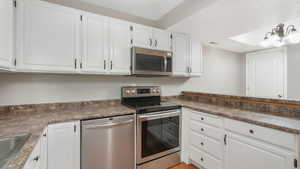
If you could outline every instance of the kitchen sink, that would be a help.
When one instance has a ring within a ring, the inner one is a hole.
[[[0,169],[2,169],[7,163],[10,160],[16,156],[23,146],[29,137],[31,135],[26,133],[27,134],[22,134],[10,137],[0,137]]]

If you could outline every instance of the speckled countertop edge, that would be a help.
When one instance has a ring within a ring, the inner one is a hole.
[[[122,115],[126,115],[135,114],[135,110],[129,108],[121,105],[120,103],[116,105],[108,105],[105,107],[91,108],[83,109],[85,110],[80,109],[77,111],[65,111],[51,112],[43,113],[45,112],[31,114],[27,113],[23,116],[21,115],[15,118],[10,116],[0,118],[0,136],[13,136],[18,135],[24,133],[29,133],[31,134],[29,138],[24,145],[15,158],[10,160],[2,169],[22,169],[34,148],[40,137],[44,129],[50,124],[75,121],[109,117]]]
[[[26,161],[30,155],[34,147],[41,135],[43,130],[47,125],[57,123],[91,119],[98,118],[102,118],[114,116],[134,114],[135,110],[122,106],[120,103],[115,105],[109,105],[102,107],[98,107],[79,109],[76,111],[71,111],[43,112],[29,113],[19,116],[13,114],[6,117],[0,117],[0,136],[11,136],[23,133],[30,133],[31,135],[15,159],[12,161],[2,169],[22,169]],[[281,117],[263,113],[230,108],[221,106],[186,100],[170,98],[169,101],[182,105],[184,107],[203,112],[249,123],[257,125],[280,130],[296,134],[300,134],[300,119],[294,118]]]
[[[174,102],[174,103],[182,105],[182,106],[193,110],[202,112],[227,118],[245,122],[261,126],[275,129],[295,134],[300,134],[300,119],[296,118],[283,117],[274,115],[267,114],[260,112],[256,112],[230,108],[221,106],[203,103],[199,102],[182,100],[183,99],[171,99],[170,101]]]

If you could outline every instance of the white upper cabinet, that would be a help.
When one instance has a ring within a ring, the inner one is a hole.
[[[190,36],[189,36],[185,34],[177,33],[173,33],[172,36],[172,45],[174,60],[173,72],[174,76],[185,76],[183,77],[199,76],[203,74],[203,63],[202,46],[200,42],[195,40],[191,40]]]
[[[160,29],[153,29],[153,38],[154,42],[153,47],[159,50],[167,51],[171,51],[171,33]]]
[[[174,60],[173,69],[173,74],[176,76],[187,76],[189,75],[190,51],[190,38],[188,35],[184,34],[175,33],[173,34],[172,35],[172,43]]]
[[[152,38],[152,28],[150,27],[145,26],[136,24],[134,24],[132,28],[133,29],[132,32],[133,46],[144,48],[152,48],[154,42]]]
[[[190,76],[201,76],[203,73],[203,62],[202,47],[201,43],[199,41],[191,39],[191,54],[189,63],[190,67]]]
[[[131,38],[130,23],[128,22],[115,19],[110,19],[109,29],[110,41],[110,55],[109,62],[108,66],[110,73],[115,74],[124,75],[128,75],[130,74],[131,54]]]
[[[103,16],[98,15],[89,13],[83,13],[82,16],[82,40],[83,44],[82,57],[82,66],[81,68],[83,72],[92,73],[98,73],[103,74],[107,72],[107,65],[109,54],[108,23],[108,18]]]
[[[48,127],[48,158],[47,162],[48,166],[48,169],[79,169],[80,167],[80,122],[68,122],[70,123],[65,123],[50,125]]]
[[[54,72],[75,72],[77,66],[77,58],[79,54],[79,28],[80,18],[79,11],[74,9],[69,8],[38,0],[19,0],[17,7],[17,70],[24,71]]]
[[[158,50],[171,51],[171,34],[168,32],[163,30],[145,26],[136,24],[134,24],[133,27],[133,46],[145,48],[156,49]]]
[[[13,6],[13,1],[11,0],[1,0],[0,3],[0,21],[1,19],[0,26],[0,69],[9,69],[11,66],[13,54]]]

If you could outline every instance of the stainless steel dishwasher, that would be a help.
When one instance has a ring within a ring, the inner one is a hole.
[[[100,119],[94,120],[82,121],[82,129],[81,152],[81,169],[134,169],[135,163],[134,158],[135,146],[135,128],[134,115],[129,115],[127,116],[121,116],[110,118]]]

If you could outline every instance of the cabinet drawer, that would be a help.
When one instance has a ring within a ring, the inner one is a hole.
[[[192,110],[192,112],[190,116],[191,119],[197,121],[211,125],[215,126],[216,127],[220,127],[224,126],[222,124],[222,119],[221,119],[217,116],[211,115],[206,113],[198,112]]]
[[[192,147],[191,149],[190,158],[195,162],[207,169],[220,169],[222,168],[222,164],[220,160],[218,160],[202,151],[196,148]]]
[[[221,129],[208,125],[199,122],[194,120],[190,120],[190,126],[191,130],[192,130],[197,133],[202,134],[207,136],[218,140],[222,140],[223,136],[223,133]]]
[[[200,149],[220,159],[222,159],[222,143],[221,141],[217,141],[209,138],[203,135],[201,135],[195,132],[191,131],[190,138],[191,141],[190,142],[191,145]]]
[[[229,119],[225,119],[224,124],[226,129],[243,135],[251,137],[270,143],[287,148],[291,150],[295,150],[296,144],[296,135],[278,130],[273,129],[265,127],[255,125],[247,123]]]

